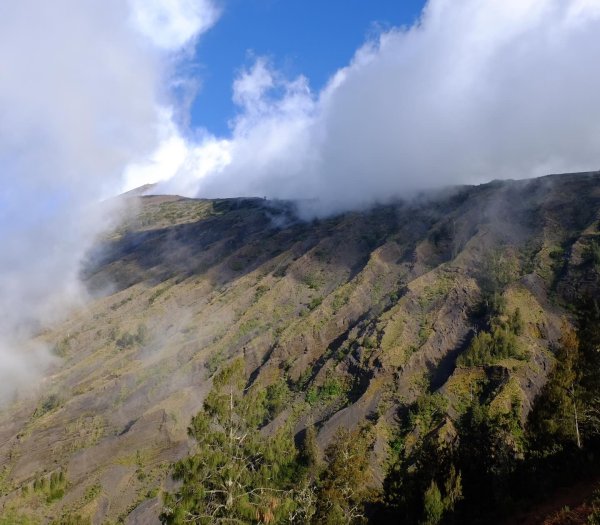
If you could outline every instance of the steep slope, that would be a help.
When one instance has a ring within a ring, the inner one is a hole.
[[[234,356],[244,356],[249,381],[263,384],[273,396],[273,420],[263,431],[268,432],[291,418],[299,435],[308,423],[317,425],[319,445],[325,446],[339,426],[353,428],[368,419],[374,422],[378,438],[372,462],[380,481],[397,413],[427,391],[440,392],[448,401],[448,425],[483,388],[495,411],[510,411],[516,402],[524,419],[553,365],[553,349],[564,323],[572,322],[564,305],[581,294],[598,292],[600,193],[599,173],[554,176],[524,181],[494,182],[311,222],[297,221],[292,204],[258,199],[198,200],[164,196],[128,197],[140,205],[139,213],[106,239],[90,257],[84,276],[95,299],[61,325],[38,336],[53,347],[58,360],[36,396],[23,395],[0,414],[1,503],[6,514],[14,509],[43,523],[71,511],[97,522],[153,523],[161,507],[156,490],[169,484],[168,465],[188,451],[187,422],[200,407],[216,368]],[[480,310],[490,272],[509,274],[500,291],[503,307],[498,319],[505,324],[518,308],[522,327],[515,336],[521,352],[483,364],[460,360],[476,335],[490,328]]]

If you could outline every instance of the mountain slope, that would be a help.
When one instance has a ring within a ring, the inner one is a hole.
[[[53,347],[59,359],[36,396],[23,395],[2,412],[0,423],[1,505],[46,522],[69,511],[92,518],[92,522],[153,523],[161,509],[156,489],[170,486],[169,464],[189,451],[186,428],[192,415],[199,410],[215,370],[232,357],[244,356],[248,378],[282,394],[273,401],[273,421],[262,430],[267,433],[291,418],[299,436],[308,424],[316,424],[319,444],[324,448],[339,426],[353,428],[368,419],[374,423],[377,439],[371,464],[380,483],[383,479],[388,443],[393,436],[398,414],[426,392],[439,392],[447,401],[447,428],[485,388],[492,409],[502,414],[517,404],[524,420],[553,366],[553,351],[564,323],[573,323],[567,306],[584,294],[597,294],[600,261],[594,259],[600,237],[600,177],[598,173],[554,176],[524,181],[494,182],[311,222],[297,221],[292,204],[258,199],[198,200],[164,196],[128,197],[139,204],[139,213],[101,243],[89,259],[84,276],[95,299],[59,326],[38,336]],[[480,364],[464,357],[478,335],[491,329],[480,305],[489,300],[490,278],[502,275],[500,322],[508,324],[512,315],[521,316],[514,343],[520,350]],[[55,484],[65,495],[50,493],[49,480],[54,472]]]

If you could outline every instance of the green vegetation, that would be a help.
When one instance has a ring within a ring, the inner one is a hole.
[[[432,481],[431,484],[424,495],[424,515],[422,523],[425,525],[437,525],[442,519],[445,509],[441,493],[435,481]]]
[[[304,275],[302,282],[312,290],[318,290],[324,285],[324,281],[322,277],[315,272],[311,272]]]
[[[148,302],[151,306],[155,301],[168,290],[168,286],[164,286],[164,287],[158,289],[149,297]]]
[[[116,346],[120,349],[126,349],[136,345],[142,345],[146,343],[147,339],[147,327],[143,324],[139,324],[136,333],[134,334],[127,332],[123,333],[116,341]]]
[[[266,390],[266,396],[265,403],[268,419],[272,420],[275,417],[286,407],[289,401],[291,401],[291,394],[287,382],[283,377],[276,382],[268,386]]]
[[[54,393],[47,396],[36,409],[33,414],[32,418],[39,418],[48,413],[60,407],[62,401],[59,395]]]
[[[320,306],[322,303],[322,297],[315,297],[309,302],[308,307],[308,309],[312,311],[313,310]]]
[[[473,339],[468,348],[457,360],[457,364],[461,366],[476,366],[492,364],[499,360],[508,358],[523,359],[527,359],[527,354],[520,344],[513,330],[499,326],[495,326],[491,333],[483,331],[477,334]]]
[[[511,253],[501,250],[494,250],[484,258],[479,276],[480,285],[482,293],[482,302],[478,313],[487,325],[485,330],[479,331],[472,340],[468,348],[457,360],[457,365],[467,367],[488,365],[493,364],[501,360],[510,358],[522,360],[527,360],[529,356],[527,351],[518,339],[524,332],[524,323],[520,308],[516,308],[509,316],[506,312],[507,308],[505,294],[507,288],[518,276],[518,261]]]
[[[242,360],[237,360],[217,373],[213,381],[213,389],[206,398],[203,410],[192,419],[189,434],[196,442],[195,453],[175,464],[173,475],[181,484],[175,493],[165,495],[161,519],[164,524],[202,523],[241,523],[248,524],[275,523],[331,524],[362,523],[365,515],[365,503],[370,495],[369,486],[368,453],[374,438],[367,428],[352,433],[341,429],[325,451],[326,469],[322,466],[316,446],[314,428],[308,427],[302,446],[297,450],[288,427],[284,427],[269,437],[258,432],[276,411],[274,407],[288,395],[282,384],[277,384],[266,391],[246,387]]]
[[[321,386],[317,387],[313,386],[308,389],[306,393],[306,400],[310,405],[314,405],[320,402],[325,402],[339,397],[346,392],[346,387],[339,379],[331,375],[329,375]]]
[[[447,400],[441,395],[437,393],[433,394],[425,393],[418,398],[411,408],[408,413],[409,424],[411,428],[417,429],[421,435],[424,435],[432,430],[442,422],[446,414],[448,407]]]
[[[204,410],[193,418],[188,434],[197,442],[196,453],[176,464],[173,477],[182,482],[181,488],[174,494],[167,494],[165,498],[165,509],[161,518],[163,523],[174,524],[193,522],[198,523],[223,523],[228,522],[253,523],[268,523],[283,519],[293,511],[295,506],[291,495],[296,473],[295,462],[296,454],[291,436],[284,432],[268,439],[261,437],[257,429],[265,417],[264,408],[259,392],[244,392],[243,362],[237,361],[216,375],[213,381],[214,387],[204,403]]]
[[[494,316],[502,313],[505,307],[505,300],[502,294],[510,284],[516,280],[520,272],[518,257],[507,249],[498,248],[488,252],[482,261],[478,278],[482,294],[483,304],[489,316]]]
[[[73,513],[67,513],[49,523],[52,525],[91,525],[92,523],[90,517],[84,517],[79,514]]]
[[[65,337],[55,344],[51,352],[58,357],[62,358],[66,357],[70,350],[70,343],[71,337]]]
[[[520,181],[518,199],[503,185],[460,189],[451,196],[407,202],[307,223],[295,220],[288,204],[236,199],[216,202],[173,201],[168,197],[148,198],[142,205],[148,224],[122,238],[113,236],[86,274],[100,296],[57,327],[40,330],[37,339],[60,356],[40,388],[40,398],[21,394],[1,414],[7,433],[1,447],[2,520],[12,523],[86,523],[87,516],[106,524],[127,523],[136,507],[166,490],[163,520],[167,523],[353,523],[511,523],[520,511],[544,504],[557,488],[597,477],[600,434],[598,305],[580,303],[581,297],[598,297],[598,179],[589,192],[576,183]],[[174,467],[177,483],[166,481],[168,463],[187,443],[190,454]],[[590,522],[598,521],[600,502],[589,499]],[[201,398],[206,402],[191,424],[189,411]],[[60,466],[77,487],[56,480]],[[211,219],[185,226],[202,212]],[[115,294],[106,296],[106,282],[114,283]],[[559,343],[560,317],[567,319]],[[138,511],[153,512],[153,501]],[[565,520],[581,511],[564,511]],[[243,366],[230,361],[244,355]],[[531,183],[534,192],[520,191]]]
[[[600,243],[596,239],[592,239],[586,247],[584,255],[585,260],[590,263],[596,268],[600,268]]]
[[[468,409],[452,423],[446,419],[443,399],[436,394],[424,394],[404,414],[397,434],[389,445],[395,459],[384,484],[384,503],[376,518],[382,521],[404,518],[408,523],[481,523],[501,522],[520,508],[529,506],[539,498],[546,498],[559,486],[595,476],[599,467],[597,458],[600,451],[600,357],[597,350],[600,344],[600,309],[594,301],[582,308],[578,333],[564,325],[562,338],[556,352],[556,365],[526,424],[521,421],[521,406],[518,399],[513,399],[507,411],[492,408],[496,390],[486,385],[474,396]],[[597,513],[593,499],[589,522],[594,523]],[[519,325],[514,314],[511,319],[513,329]]]
[[[196,200],[187,200],[180,199],[171,201],[155,203],[151,202],[145,202],[137,216],[127,221],[117,230],[116,234],[121,235],[133,230],[150,230],[172,225],[190,223],[218,214],[216,203],[210,201]]]
[[[13,509],[2,508],[2,515],[0,515],[0,525],[39,525],[41,521],[30,516],[17,511]]]
[[[218,350],[211,353],[206,361],[204,365],[209,375],[212,376],[218,369],[225,360],[225,356],[223,350]]]
[[[351,290],[347,287],[342,289],[342,291],[336,293],[333,298],[332,305],[334,312],[336,312],[349,303],[349,301]]]
[[[277,278],[282,278],[286,276],[289,265],[287,264],[280,264],[273,272],[273,276]]]
[[[94,500],[101,492],[102,488],[100,484],[101,483],[94,483],[94,484],[87,488],[84,494],[84,500],[86,503]]]
[[[310,523],[335,525],[342,524],[359,524],[367,521],[365,515],[365,503],[373,497],[369,489],[370,474],[368,453],[373,443],[373,434],[365,427],[355,433],[341,428],[325,451],[326,468],[322,473],[317,490],[316,509],[314,517]]]
[[[64,495],[65,490],[67,486],[67,481],[63,471],[53,472],[49,477],[39,477],[33,482],[32,486],[34,493],[43,495],[47,503],[50,503],[55,500],[61,499]]]
[[[593,498],[591,502],[592,512],[588,517],[588,521],[590,525],[600,525],[600,487],[594,493]]]
[[[254,303],[258,302],[263,295],[268,291],[268,287],[264,285],[258,285],[256,288],[254,297],[253,302]]]

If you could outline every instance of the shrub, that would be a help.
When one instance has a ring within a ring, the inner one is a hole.
[[[315,273],[309,273],[305,275],[303,279],[303,283],[311,289],[316,290],[318,290],[323,284],[322,279]]]
[[[63,497],[67,485],[67,481],[63,471],[59,471],[51,474],[49,478],[41,477],[33,481],[33,489],[35,493],[42,493],[45,497],[48,504]]]
[[[597,240],[592,240],[585,250],[584,257],[586,261],[592,264],[596,267],[600,266],[600,244]]]
[[[120,349],[124,349],[129,348],[137,344],[142,346],[147,340],[147,329],[144,324],[140,324],[137,329],[136,333],[134,334],[127,332],[121,335],[122,336],[116,340],[116,346]]]
[[[345,384],[336,377],[329,376],[320,387],[311,386],[307,391],[305,398],[310,405],[313,405],[321,401],[327,401],[338,397],[344,394],[345,390]]]
[[[490,364],[500,359],[512,358],[521,359],[527,359],[527,352],[522,348],[514,332],[500,326],[495,326],[491,333],[484,331],[480,332],[474,337],[465,353],[458,358],[457,363],[462,366],[476,366]]]
[[[320,306],[322,302],[322,298],[320,297],[315,297],[310,301],[308,305],[308,309],[312,311],[313,310]]]
[[[61,404],[61,398],[56,394],[49,394],[36,409],[34,412],[33,417],[36,418],[40,417],[49,412],[58,408]]]
[[[151,305],[163,294],[167,291],[168,287],[164,287],[159,289],[154,292],[153,293],[148,300],[149,304]]]
[[[210,355],[204,365],[208,372],[209,376],[211,376],[217,371],[219,367],[224,361],[225,357],[222,351],[215,351]]]
[[[268,386],[266,390],[266,398],[265,402],[268,413],[268,417],[272,419],[278,415],[284,408],[290,399],[290,391],[286,381],[282,378],[278,381]]]

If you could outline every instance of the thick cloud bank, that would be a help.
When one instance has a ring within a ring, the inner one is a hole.
[[[312,203],[306,213],[324,214],[361,206],[430,187],[503,178],[519,178],[563,171],[597,169],[600,165],[600,70],[596,67],[600,51],[600,0],[430,0],[417,24],[410,28],[390,30],[357,51],[351,65],[338,71],[320,93],[312,93],[305,78],[283,79],[263,58],[234,82],[234,99],[241,109],[228,138],[209,137],[188,146],[165,170],[176,174],[162,185],[163,191],[212,197],[249,195],[320,200]]]
[[[25,383],[34,383],[38,372],[51,359],[46,351],[27,343],[28,338],[81,297],[78,279],[82,257],[106,223],[104,212],[107,206],[98,206],[99,197],[110,195],[119,184],[124,166],[157,147],[156,132],[167,100],[159,88],[169,68],[168,50],[174,51],[185,45],[214,20],[215,12],[190,11],[189,2],[169,0],[146,2],[115,0],[20,0],[15,2],[3,2],[0,8],[0,187],[0,312],[0,402],[7,400],[17,388]],[[158,17],[166,23],[154,29],[151,41],[145,37],[145,31]],[[182,25],[183,33],[173,40],[172,29]]]

